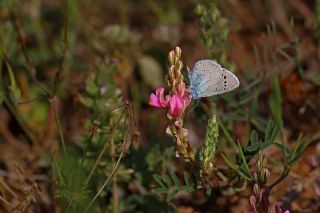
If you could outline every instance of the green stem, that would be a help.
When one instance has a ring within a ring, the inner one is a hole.
[[[55,118],[56,123],[58,130],[60,138],[60,141],[62,145],[63,150],[65,155],[67,156],[67,152],[65,144],[65,142],[62,129],[59,117],[55,103],[55,100],[54,99],[50,99],[49,101],[53,110],[53,111]]]
[[[281,176],[272,184],[270,186],[270,190],[281,182],[288,176],[290,169],[290,167],[286,166],[285,166]]]

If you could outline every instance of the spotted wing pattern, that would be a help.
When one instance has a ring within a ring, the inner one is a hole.
[[[232,91],[240,85],[238,78],[231,72],[221,67],[219,64],[212,60],[203,60],[196,62],[195,66],[193,70],[189,71],[190,85],[190,89],[191,95],[193,99],[197,99],[202,97],[206,97],[220,94]]]

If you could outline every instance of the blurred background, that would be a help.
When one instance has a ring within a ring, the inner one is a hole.
[[[262,139],[268,121],[272,119],[279,128],[278,140],[290,147],[301,137],[307,137],[311,143],[285,180],[272,190],[271,201],[280,201],[286,209],[290,208],[294,212],[320,212],[320,143],[320,23],[320,0],[314,0],[215,0],[112,0],[108,1],[68,0],[63,1],[45,0],[1,0],[0,5],[0,205],[1,212],[82,212],[117,165],[117,172],[91,207],[91,212],[243,212],[249,209],[248,199],[250,187],[240,193],[214,190],[208,194],[202,191],[183,192],[168,194],[154,192],[157,184],[152,175],[176,174],[177,179],[183,182],[184,171],[188,171],[188,165],[180,159],[175,157],[175,143],[165,132],[168,122],[165,111],[148,106],[149,96],[158,87],[167,85],[165,77],[168,69],[168,53],[177,46],[181,47],[184,75],[187,83],[187,66],[192,68],[197,60],[211,58],[237,75],[241,83],[240,88],[228,94],[202,99],[196,108],[185,117],[185,125],[189,132],[189,139],[194,147],[201,148],[207,127],[207,120],[216,112],[221,127],[216,164],[222,164],[219,152],[232,156],[235,151],[229,142],[234,140],[244,144],[250,139],[253,129]],[[266,151],[269,158],[272,180],[281,175],[281,150],[270,147]],[[138,136],[132,141],[130,149],[122,146],[126,137]]]

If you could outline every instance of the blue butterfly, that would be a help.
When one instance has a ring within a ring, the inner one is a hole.
[[[190,91],[192,99],[198,99],[202,97],[207,97],[229,92],[239,87],[240,83],[237,77],[233,73],[228,70],[223,68],[216,62],[212,60],[207,59],[203,60],[197,61],[193,69],[188,71],[190,82]]]

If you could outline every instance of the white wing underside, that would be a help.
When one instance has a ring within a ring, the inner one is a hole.
[[[190,89],[194,91],[197,96],[194,98],[206,97],[220,94],[232,91],[240,85],[238,78],[231,72],[221,67],[219,64],[212,60],[202,60],[197,62],[196,63],[194,69],[191,71],[189,71],[190,85]]]
[[[192,71],[191,75],[192,75],[190,79],[194,79],[201,78],[199,81],[198,87],[202,87],[203,86],[208,82],[210,82],[212,84],[218,84],[221,79],[222,72],[222,68],[219,64],[212,60],[203,60],[196,62],[196,63],[193,70]],[[197,75],[199,76],[194,76]]]
[[[237,77],[231,72],[229,70],[223,69],[223,76],[227,77],[225,78],[227,79],[222,78],[217,84],[213,84],[207,83],[205,87],[202,89],[201,90],[202,92],[198,95],[202,97],[207,97],[229,92],[239,87],[240,83]]]

